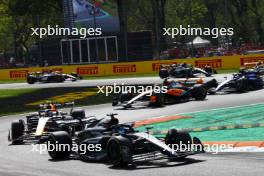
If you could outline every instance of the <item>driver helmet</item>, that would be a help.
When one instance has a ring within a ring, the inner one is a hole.
[[[57,110],[56,106],[53,104],[49,104],[47,107],[47,109],[53,112],[56,112]]]

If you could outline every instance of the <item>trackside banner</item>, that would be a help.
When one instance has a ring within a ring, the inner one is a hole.
[[[44,67],[23,68],[17,69],[4,69],[0,70],[0,80],[21,80],[25,79],[28,72],[33,72],[50,70],[63,72],[68,73],[75,72],[83,76],[113,76],[111,75],[142,74],[155,73],[159,71],[160,65],[165,64],[173,64],[186,62],[186,63],[194,65],[196,67],[203,67],[207,65],[217,69],[230,69],[239,68],[245,64],[245,63],[252,62],[264,61],[264,55],[237,55],[233,56],[224,56],[205,58],[183,59],[165,60],[153,61],[131,62],[118,63],[102,64],[76,65],[71,65]]]

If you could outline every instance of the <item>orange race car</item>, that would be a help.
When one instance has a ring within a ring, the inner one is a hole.
[[[196,84],[190,87],[187,86],[179,82],[173,81],[169,81],[166,79],[163,84],[162,86],[166,86],[166,88],[167,88],[165,92],[155,92],[155,90],[147,90],[137,95],[133,95],[132,93],[123,93],[113,99],[112,105],[114,106],[121,105],[125,108],[129,108],[133,106],[163,106],[166,104],[178,103],[183,101],[187,101],[192,99],[199,100],[203,100],[206,98],[208,90],[213,87],[217,87],[217,81],[214,79],[203,84]]]

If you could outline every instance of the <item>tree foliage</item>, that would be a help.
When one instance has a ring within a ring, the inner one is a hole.
[[[61,0],[50,0],[46,1],[40,0],[0,0],[0,36],[3,41],[6,41],[0,43],[0,53],[5,53],[13,51],[17,58],[23,58],[28,51],[30,46],[37,40],[31,36],[31,27],[39,27],[49,25],[58,24],[62,24],[63,20]]]
[[[232,36],[233,45],[242,41],[247,42],[264,43],[264,0],[117,0],[118,3],[123,2],[124,11],[126,16],[126,21],[122,24],[127,24],[128,31],[152,30],[155,41],[163,41],[162,35],[154,35],[162,33],[162,27],[177,27],[180,25],[186,26],[189,24],[195,27],[207,27],[211,28],[218,27],[234,28],[234,36]],[[17,48],[16,54],[20,57],[24,56],[29,49],[31,45],[38,40],[30,35],[30,27],[53,25],[58,24],[63,26],[62,0],[0,0],[0,53],[5,53],[9,51],[14,51],[14,48]],[[177,40],[183,42],[189,41],[191,37],[185,36],[178,36]],[[217,39],[213,43],[217,44]]]

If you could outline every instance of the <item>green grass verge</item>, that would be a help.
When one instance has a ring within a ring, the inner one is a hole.
[[[231,73],[235,73],[239,71],[239,69],[234,69],[236,68],[232,69],[217,69],[218,74],[224,74]]]
[[[13,83],[24,83],[27,81],[23,80],[0,80],[0,84],[4,84]]]
[[[15,90],[11,89],[3,89],[5,90],[0,90],[0,99],[7,98],[17,97],[24,94],[31,93],[37,90],[38,89],[13,89]]]
[[[71,101],[75,101],[76,106],[83,106],[101,104],[107,103],[112,101],[112,95],[107,97],[103,94],[97,94],[98,88],[89,88],[75,87],[73,88],[69,87],[66,88],[57,88],[35,89],[31,89],[9,90],[0,90],[0,116],[2,116],[17,113],[21,113],[33,111],[37,111],[39,109],[38,106],[39,103],[44,103],[48,101],[65,102]]]

